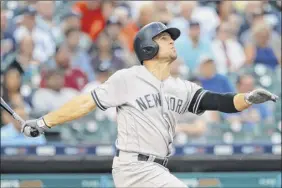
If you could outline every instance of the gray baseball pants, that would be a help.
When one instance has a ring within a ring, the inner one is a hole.
[[[189,188],[185,184],[169,172],[167,168],[157,163],[149,161],[138,161],[137,156],[138,158],[138,153],[133,153],[120,151],[119,156],[115,156],[113,162],[112,174],[115,186],[118,188],[133,187],[162,187]]]

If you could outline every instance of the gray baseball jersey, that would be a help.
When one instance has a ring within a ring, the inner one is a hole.
[[[175,128],[178,118],[185,113],[203,114],[203,111],[198,110],[199,103],[205,92],[201,87],[194,83],[171,77],[163,81],[159,80],[148,71],[144,66],[140,65],[118,71],[114,74],[104,83],[99,86],[91,92],[94,100],[96,104],[100,109],[105,110],[111,107],[117,107],[117,112],[118,134],[116,144],[117,148],[123,151],[135,152],[150,155],[154,155],[160,157],[165,157],[171,154],[172,145],[175,132]]]

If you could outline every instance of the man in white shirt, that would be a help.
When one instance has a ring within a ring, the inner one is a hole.
[[[38,12],[38,14],[36,18],[36,23],[39,28],[49,33],[53,40],[53,41],[57,43],[59,39],[60,35],[60,28],[59,28],[55,18],[55,14],[56,2],[54,1],[37,1],[36,4],[36,8]]]
[[[25,7],[22,12],[23,20],[22,18],[21,25],[14,31],[14,36],[18,44],[26,34],[31,34],[35,45],[33,53],[33,58],[41,63],[45,63],[47,61],[54,55],[55,49],[55,44],[50,34],[39,28],[36,24],[36,16],[37,12],[34,8],[30,7]]]
[[[229,72],[234,72],[238,70],[245,62],[246,59],[243,47],[241,45],[236,39],[230,37],[231,35],[231,31],[228,23],[225,22],[220,25],[217,30],[217,35],[215,39],[212,43],[212,50],[217,67],[218,73],[225,75]]]
[[[179,1],[180,16],[175,18],[170,22],[169,26],[179,28],[181,32],[181,37],[183,36],[185,37],[184,33],[189,29],[190,22],[191,20],[195,20],[199,22],[201,26],[201,34],[203,37],[212,38],[214,34],[215,30],[218,25],[220,21],[218,16],[215,10],[210,7],[206,6],[199,6],[197,1]]]

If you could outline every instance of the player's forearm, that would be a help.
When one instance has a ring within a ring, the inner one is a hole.
[[[206,93],[203,97],[200,103],[200,108],[204,110],[211,110],[218,111],[226,113],[234,113],[239,112],[249,107],[250,106],[245,100],[245,94],[239,93],[238,94],[234,93],[223,93],[225,94],[220,93],[206,92]]]
[[[256,89],[246,94],[244,93],[236,93],[238,94],[231,93],[227,93],[223,94],[219,93],[214,93],[209,91],[205,91],[202,95],[202,99],[198,105],[199,107],[198,109],[197,106],[195,111],[199,111],[200,112],[206,110],[214,110],[227,113],[235,113],[246,109],[252,105],[250,104],[260,104],[265,102],[270,101],[276,102],[277,101],[279,97],[276,95],[264,89]],[[200,90],[199,90],[202,94],[204,92]]]
[[[70,101],[68,102],[58,109],[54,111],[49,113],[43,117],[45,122],[46,123],[48,127],[52,127],[56,125],[61,124],[80,118],[84,116],[96,108],[96,105],[90,93],[89,94],[87,93],[88,94],[83,94],[75,97]]]

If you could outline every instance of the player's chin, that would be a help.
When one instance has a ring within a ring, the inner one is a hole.
[[[177,54],[176,53],[172,53],[170,57],[172,62],[176,60],[177,58]]]

